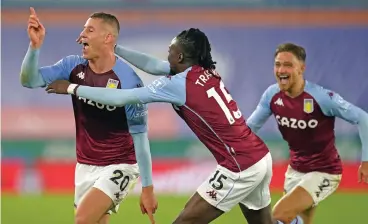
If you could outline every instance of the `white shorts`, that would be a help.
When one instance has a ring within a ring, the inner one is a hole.
[[[77,163],[75,171],[75,196],[74,203],[76,208],[78,205],[89,190],[93,187],[99,189],[112,199],[115,207],[110,210],[109,215],[113,212],[117,212],[119,205],[127,195],[130,190],[133,189],[136,183],[139,176],[139,170],[137,164],[117,164],[106,166],[98,166],[88,165]]]
[[[291,191],[296,187],[299,186],[305,189],[312,197],[314,202],[314,207],[320,202],[333,193],[338,187],[342,177],[341,173],[336,175],[320,172],[314,172],[304,173],[298,172],[289,166],[285,174],[284,190],[286,194]]]
[[[244,204],[248,208],[254,210],[259,210],[269,205],[271,201],[269,186],[272,178],[272,160],[271,155],[269,152],[267,155],[255,164],[242,172],[235,173],[219,165],[215,171],[197,190],[198,194],[210,204],[219,209],[225,212],[229,211],[236,205],[240,203]]]

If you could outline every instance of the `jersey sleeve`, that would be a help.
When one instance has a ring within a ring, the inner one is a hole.
[[[147,105],[137,103],[139,104],[128,105],[127,104],[126,109],[128,116],[128,121],[129,129],[130,133],[142,133],[147,131],[147,122],[148,110]]]
[[[147,132],[148,109],[147,105],[142,103],[137,103],[135,104],[129,104],[125,106],[128,122],[129,130],[131,134]],[[143,86],[143,84],[141,80],[140,83],[136,85],[139,86]]]
[[[147,131],[143,133],[136,133],[132,134],[134,145],[136,157],[140,173],[142,185],[142,187],[146,187],[152,185],[152,162],[148,137]]]
[[[126,115],[130,133],[134,134],[139,133],[143,133],[147,131],[147,122],[148,110],[147,105],[142,103],[138,100],[137,100],[125,105]],[[120,59],[118,59],[114,68],[114,72],[118,77],[121,82],[121,91],[126,91],[132,89],[134,93],[134,89],[144,89],[144,84],[140,78],[132,68]],[[126,93],[125,92],[124,98],[130,94]],[[130,97],[133,98],[135,97]]]
[[[163,102],[171,103],[180,106],[185,104],[186,98],[185,82],[186,80],[184,76],[183,77],[181,73],[174,76],[166,76],[155,80],[146,87],[140,91],[137,88],[137,96],[142,103]]]
[[[271,115],[272,113],[270,106],[270,103],[272,98],[278,91],[278,87],[274,85],[273,85],[268,88],[267,89],[263,94],[258,105],[257,105],[256,109],[247,120],[247,124],[250,129],[254,132],[259,132],[257,131],[261,128]]]
[[[350,123],[358,126],[359,133],[361,141],[362,147],[362,161],[368,161],[368,114],[360,108],[343,99],[338,93],[325,89],[321,87],[316,87],[316,92],[315,90],[313,96],[317,101],[323,113],[327,116],[338,117]]]
[[[70,55],[62,59],[53,65],[49,66],[41,67],[39,71],[47,85],[48,84],[49,84],[56,80],[69,80],[70,74],[73,69],[79,64],[83,63],[86,60],[81,57],[76,55]]]
[[[124,59],[139,69],[150,74],[155,75],[161,76],[168,75],[170,72],[170,65],[168,61],[164,61],[147,54],[126,48],[122,46],[118,45],[116,45],[115,50],[115,54],[116,54]]]
[[[323,113],[327,116],[338,117],[352,124],[358,124],[359,122],[360,109],[355,106],[342,98],[338,93],[325,89],[321,87],[311,95],[315,98],[319,105]]]
[[[87,98],[96,102],[107,105],[116,106],[124,106],[128,104],[135,104],[140,103],[144,104],[156,102],[162,102],[171,103],[180,106],[185,104],[186,99],[185,80],[185,76],[180,75],[183,73],[181,73],[171,77],[162,77],[152,82],[152,83],[145,87],[130,89],[111,89],[99,87],[79,86],[76,91],[76,96]]]

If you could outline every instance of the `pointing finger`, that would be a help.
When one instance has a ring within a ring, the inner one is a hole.
[[[30,14],[36,16],[36,12],[34,8],[32,7],[30,7]]]
[[[147,214],[151,222],[151,224],[155,224],[155,220],[153,215],[152,212],[153,211],[147,211]]]

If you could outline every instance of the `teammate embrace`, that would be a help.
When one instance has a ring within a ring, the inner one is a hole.
[[[29,32],[31,45],[22,66],[21,79],[24,86],[33,88],[46,86],[47,93],[72,94],[76,122],[77,130],[77,159],[76,192],[77,212],[76,223],[108,223],[103,220],[105,212],[118,206],[138,176],[138,168],[135,163],[136,154],[143,185],[141,204],[142,213],[149,213],[152,223],[157,204],[153,192],[151,161],[146,129],[146,103],[163,102],[172,104],[174,110],[185,122],[213,155],[219,165],[200,186],[173,223],[182,224],[190,223],[207,224],[239,204],[248,223],[272,224],[277,223],[311,223],[316,205],[336,190],[341,179],[342,168],[340,158],[334,145],[334,120],[338,117],[358,125],[362,142],[362,164],[359,170],[359,178],[368,184],[368,113],[345,101],[336,93],[304,80],[306,52],[302,47],[289,43],[278,46],[275,55],[274,72],[278,83],[269,87],[263,95],[257,108],[247,122],[217,72],[211,53],[211,46],[206,35],[198,29],[190,28],[179,33],[172,41],[169,47],[168,61],[163,61],[146,54],[116,45],[115,53],[136,67],[150,74],[162,76],[145,87],[132,69],[113,55],[119,29],[117,19],[112,14],[92,14],[77,41],[83,45],[83,57],[75,56],[66,57],[54,65],[38,69],[38,49],[45,35],[44,28],[33,11],[30,18]],[[286,173],[285,186],[286,193],[277,203],[272,212],[269,186],[272,176],[272,160],[270,152],[262,140],[255,134],[273,113],[284,139],[290,146],[290,165]],[[94,125],[99,131],[92,130],[87,121]],[[100,163],[110,156],[110,164]],[[102,138],[113,133],[114,139]],[[95,152],[99,152],[98,156],[89,157]],[[95,203],[90,198],[101,199]],[[120,157],[115,157],[117,152],[121,152]],[[119,192],[115,198],[114,190]],[[86,175],[91,171],[95,175]],[[78,190],[82,185],[84,190]]]

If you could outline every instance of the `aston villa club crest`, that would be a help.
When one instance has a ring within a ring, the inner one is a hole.
[[[109,78],[107,83],[106,88],[117,89],[119,82],[120,81],[116,80]]]
[[[304,99],[304,112],[309,114],[313,112],[314,110],[314,104],[313,99]]]

